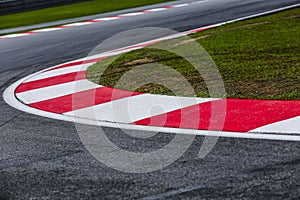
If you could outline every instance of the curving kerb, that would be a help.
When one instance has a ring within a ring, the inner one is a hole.
[[[225,24],[260,16],[299,6],[299,4],[294,5],[232,20],[213,25],[192,30],[176,35],[147,42],[133,46],[120,49],[97,56],[66,63],[47,69],[24,78],[18,81],[7,88],[3,94],[4,100],[10,105],[25,112],[50,118],[93,125],[98,125],[110,127],[147,131],[158,131],[170,133],[177,133],[180,129],[179,133],[228,137],[262,139],[300,141],[300,101],[258,100],[224,99],[198,98],[174,97],[169,96],[145,94],[119,90],[94,84],[86,79],[86,69],[91,65],[107,57],[143,47],[153,43],[205,30],[209,28],[214,28]],[[225,122],[223,128],[217,127],[209,126],[212,118],[216,119],[225,114]],[[119,108],[124,108],[124,105],[129,105],[128,112],[131,114],[129,118],[116,117]],[[222,113],[214,112],[217,116],[212,116],[211,108],[213,104],[214,108],[226,104],[226,113]],[[149,107],[156,105],[158,101],[165,108],[163,112],[159,110],[149,113]],[[93,119],[88,115],[91,111],[102,114]],[[87,96],[93,96],[93,101],[85,100]]]
[[[28,78],[20,84],[15,91],[15,95],[20,102],[32,108],[54,114],[69,116],[77,116],[91,120],[86,113],[93,111],[101,114],[92,120],[148,126],[152,126],[188,129],[239,132],[259,131],[262,127],[269,126],[268,132],[281,132],[276,129],[272,129],[272,124],[283,123],[287,123],[291,120],[297,120],[300,115],[300,101],[263,100],[222,99],[177,97],[171,96],[147,94],[136,92],[126,91],[94,84],[86,79],[86,69],[91,65],[108,57],[103,55],[102,57],[85,60],[75,61],[44,70],[42,72]],[[212,105],[217,106],[223,106],[225,102],[226,108],[226,113],[214,113],[221,116],[225,115],[225,122],[222,128],[219,126],[215,127],[210,126],[212,119],[219,116],[212,116]],[[134,115],[130,118],[122,119],[115,118],[115,113],[119,112],[123,109],[124,103],[129,101],[133,106],[127,106],[129,114]],[[158,103],[165,109],[162,111],[150,114],[149,109]],[[291,133],[300,133],[300,129],[295,125],[295,129]],[[115,105],[113,111],[111,105]]]

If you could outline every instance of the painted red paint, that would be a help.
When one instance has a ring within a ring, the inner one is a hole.
[[[19,93],[27,91],[41,88],[45,87],[52,86],[69,82],[86,79],[86,71],[78,71],[80,72],[76,72],[60,75],[56,76],[42,79],[28,82],[23,83],[16,89],[15,93]]]
[[[163,127],[185,128],[189,129],[210,130],[217,130],[239,132],[247,132],[256,128],[280,121],[295,117],[300,115],[300,101],[290,101],[268,100],[253,100],[231,99],[224,99],[215,101],[208,102],[184,108],[167,113],[138,121],[134,123],[139,125],[162,126],[162,121],[164,121]],[[214,121],[221,120],[222,122],[222,117],[225,117],[224,125],[218,123],[214,124],[212,122],[212,118]],[[224,113],[218,112],[218,110],[223,110],[221,106],[224,106],[224,101],[226,101],[226,112]],[[214,117],[212,117],[212,104],[215,112]]]
[[[63,113],[85,108],[92,106],[97,105],[128,97],[137,95],[142,94],[137,92],[125,91],[107,87],[100,87],[102,88],[97,88],[83,91],[72,94],[43,101],[35,103],[29,104],[29,106],[37,109],[49,112],[62,114]]]

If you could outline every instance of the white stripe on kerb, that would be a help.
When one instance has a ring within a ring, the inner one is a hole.
[[[93,23],[91,22],[77,22],[79,23],[74,23],[63,25],[69,27],[78,26],[87,25]]]
[[[19,34],[13,34],[2,36],[0,38],[13,38],[20,37],[24,36],[31,35],[30,33],[21,33]]]
[[[81,80],[79,81],[75,81],[67,83],[51,86],[41,88],[28,91],[16,94],[17,98],[19,99],[26,104],[29,104],[47,100],[54,98],[60,97],[78,92],[79,92],[91,89],[103,87],[103,86],[98,85],[87,80]]]
[[[121,123],[130,123],[150,117],[169,112],[189,106],[195,105],[201,103],[208,102],[217,99],[207,98],[197,98],[179,97],[159,95],[145,94],[135,96],[121,99],[110,102],[81,109],[65,113],[63,114],[66,115],[75,117],[86,118],[92,120],[109,121]]]
[[[173,7],[175,8],[180,7],[188,6],[190,4],[184,3],[186,4],[180,4],[172,6]]]
[[[47,71],[37,75],[30,78],[25,81],[24,82],[24,83],[34,81],[43,79],[48,78],[49,78],[66,74],[76,72],[83,71],[87,69],[92,63],[88,63],[90,64],[87,64],[75,66],[63,68],[58,69],[54,70]]]
[[[106,18],[101,18],[95,19],[93,20],[107,21],[119,19],[121,17],[104,17]]]
[[[118,16],[124,17],[127,17],[141,15],[146,13],[143,12],[135,12],[133,13],[122,14]]]
[[[261,127],[258,128],[250,131],[250,132],[267,133],[283,133],[296,134],[300,134],[300,116],[293,118],[278,122]]]
[[[41,32],[47,32],[59,30],[64,29],[62,28],[44,28],[46,29],[42,29],[31,31],[34,32],[38,33]]]
[[[157,8],[153,9],[145,10],[148,12],[155,12],[160,11],[167,10],[167,8]]]

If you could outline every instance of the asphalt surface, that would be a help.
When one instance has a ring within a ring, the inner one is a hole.
[[[80,140],[73,123],[66,122],[39,117],[18,111],[6,104],[1,97],[0,102],[0,132],[1,136],[0,145],[0,199],[144,199],[253,199],[295,199],[300,198],[300,142],[292,142],[243,139],[220,138],[217,144],[209,155],[202,159],[198,158],[198,153],[204,137],[197,136],[189,150],[178,160],[171,165],[159,171],[142,174],[132,174],[120,172],[107,167],[95,159],[85,148]],[[0,92],[2,93],[9,85],[23,77],[39,70],[86,56],[97,44],[117,33],[134,28],[147,27],[162,27],[182,31],[191,29],[298,3],[300,0],[219,0],[214,0],[201,4],[117,20],[106,23],[96,23],[91,25],[12,39],[0,40]],[[149,139],[140,139],[129,137],[117,129],[105,128],[106,134],[113,142],[121,147],[132,151],[143,152],[158,148],[168,143],[175,136],[171,134],[159,134]],[[111,47],[118,46],[117,40]]]

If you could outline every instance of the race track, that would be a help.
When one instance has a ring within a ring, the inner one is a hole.
[[[278,198],[295,198],[300,196],[299,182],[300,178],[299,167],[299,142],[295,142],[224,138],[220,138],[217,144],[209,155],[203,159],[198,158],[199,148],[203,140],[203,136],[197,136],[189,150],[178,160],[168,167],[155,172],[143,174],[129,174],[116,171],[105,166],[91,156],[81,142],[73,123],[39,117],[15,110],[6,104],[1,97],[0,102],[1,109],[0,122],[1,143],[0,180],[1,187],[0,195],[3,199],[10,198],[48,198],[52,199],[67,198],[73,199],[78,198],[87,199],[96,198],[115,199],[119,198],[128,199],[138,198],[153,199],[181,199],[218,198],[265,198],[269,197]],[[142,27],[162,27],[182,31],[192,29],[299,3],[299,0],[274,0],[270,1],[262,0],[252,0],[248,1],[236,0],[210,0],[205,2],[185,7],[112,21],[108,23],[98,23],[57,31],[10,39],[0,40],[1,63],[0,72],[1,93],[11,84],[19,79],[32,73],[58,64],[84,57],[99,43],[109,37],[125,30]],[[158,148],[169,142],[175,136],[171,134],[159,134],[147,141],[126,136],[120,130],[111,128],[104,128],[108,137],[120,147],[133,151],[149,151],[149,147]],[[129,12],[123,11],[113,13],[113,15]],[[178,1],[162,5],[178,4]],[[136,10],[149,8],[145,7]]]

